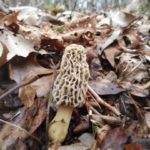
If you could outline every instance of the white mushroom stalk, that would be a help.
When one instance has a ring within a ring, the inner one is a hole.
[[[83,105],[86,95],[89,77],[90,76],[89,71],[89,67],[86,61],[86,51],[84,47],[80,45],[72,44],[68,46],[65,49],[61,64],[60,71],[55,81],[53,91],[53,97],[54,101],[58,107],[58,110],[56,115],[49,125],[48,133],[50,140],[54,143],[62,143],[65,139],[68,132],[68,129],[73,111],[75,107],[79,107]]]

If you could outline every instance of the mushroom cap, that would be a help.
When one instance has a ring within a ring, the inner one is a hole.
[[[84,103],[85,97],[86,95],[88,82],[90,74],[89,71],[89,67],[86,60],[86,50],[83,46],[75,44],[70,44],[72,45],[67,46],[64,52],[64,55],[63,55],[59,73],[55,80],[52,95],[53,93],[53,99],[57,106],[58,105],[68,105],[74,107],[79,107],[83,105]]]

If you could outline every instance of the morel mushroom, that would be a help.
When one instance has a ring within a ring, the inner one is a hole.
[[[86,61],[86,51],[84,47],[80,45],[72,44],[68,46],[67,46],[65,50],[63,55],[59,73],[55,81],[53,90],[52,92],[54,101],[58,107],[58,110],[56,115],[49,125],[48,133],[50,140],[54,143],[62,143],[65,139],[68,132],[68,129],[73,111],[75,107],[79,107],[83,105],[84,103],[85,97],[86,95],[89,76],[89,67]]]

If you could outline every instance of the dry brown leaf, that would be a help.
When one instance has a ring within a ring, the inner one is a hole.
[[[19,92],[19,96],[23,104],[27,107],[31,107],[34,102],[35,96],[41,97],[45,95],[49,90],[53,82],[53,71],[49,69],[47,69],[39,65],[36,61],[36,55],[32,54],[34,55],[30,55],[27,59],[22,58],[18,58],[12,61],[10,65],[10,75],[11,79],[15,80],[18,84],[23,82],[27,83],[26,82],[36,77],[38,78],[37,80],[33,82],[29,85],[23,86],[25,87],[20,88]],[[48,75],[46,76],[39,77],[37,77],[41,75]]]
[[[121,53],[122,52],[118,50],[118,46],[114,45],[107,47],[104,51],[104,53],[106,57],[107,61],[108,60],[112,67],[115,67],[115,57]]]
[[[144,150],[140,144],[127,144],[124,146],[125,150]]]
[[[138,55],[134,54],[126,53],[122,53],[120,56],[120,61],[118,65],[119,78],[122,80],[131,82],[132,83],[136,82],[141,83],[142,80],[144,79],[148,81],[150,79],[148,71],[148,65],[147,67],[144,63],[144,59]]]
[[[97,143],[99,147],[100,147],[107,134],[110,130],[111,129],[110,126],[106,125],[102,126],[102,127],[97,129]]]
[[[7,58],[6,60],[7,54],[8,52],[6,47],[0,42],[0,67],[7,62]]]
[[[6,124],[1,130],[0,137],[0,141],[1,149],[4,150],[5,150],[9,147],[14,143],[15,143],[18,138],[21,139],[25,138],[27,137],[27,133],[24,131],[14,127],[10,127],[12,126]]]
[[[36,54],[32,54],[30,55],[26,58],[19,58],[21,57],[13,59],[10,63],[10,78],[14,80],[18,83],[22,82],[25,78],[28,78],[34,75],[35,76],[42,75],[46,75],[51,74],[54,72],[51,70],[43,67],[38,64],[36,58]]]
[[[36,95],[36,90],[35,89],[30,86],[32,85],[29,85],[25,86],[21,88],[20,88],[19,92],[19,96],[21,100],[21,101],[24,105],[26,108],[30,107],[34,104],[34,100]]]
[[[146,112],[145,115],[145,117],[146,123],[149,129],[150,129],[150,112]]]
[[[118,43],[121,49],[122,47],[122,49],[129,48],[134,49],[138,48],[138,47],[142,41],[141,40],[140,38],[137,34],[133,33],[128,34],[130,33],[126,34],[122,35],[124,36],[119,37],[118,42]]]
[[[102,46],[100,46],[101,51],[102,51],[112,44],[120,35],[122,33],[122,29],[118,29],[114,30],[112,34],[105,42]]]
[[[86,150],[89,148],[85,146],[81,143],[76,143],[74,144],[61,146],[58,147],[58,150]],[[52,148],[50,146],[48,150],[55,150]]]
[[[97,81],[95,80],[89,82],[89,84],[98,95],[104,95],[117,94],[124,91],[124,89],[118,87],[114,84],[109,81],[110,80],[103,79],[99,81]]]
[[[94,30],[90,28],[88,29],[84,29],[80,28],[82,29],[77,29],[67,33],[61,35],[64,41],[68,43],[75,43],[80,42],[81,39],[84,34],[90,34],[93,39],[93,36],[92,36],[94,32]],[[87,39],[82,39],[85,40]]]
[[[5,27],[3,26],[8,25],[12,23],[16,23],[17,21],[17,19],[18,13],[14,12],[15,13],[12,13],[8,15],[2,15],[1,13],[0,17],[1,15],[0,22],[0,26]]]
[[[15,35],[11,32],[7,30],[1,30],[0,35],[0,40],[3,44],[4,45],[7,47],[8,51],[7,57],[7,61],[14,57],[14,56],[19,55],[17,56],[27,57],[31,52],[35,52],[35,51],[32,44],[29,40],[24,39],[21,35]]]
[[[116,26],[123,27],[127,27],[135,18],[135,16],[131,15],[133,14],[128,13],[118,10],[119,11],[113,10],[111,12],[110,10],[109,17],[111,18],[113,26],[116,27]]]
[[[4,124],[0,131],[0,141],[1,149],[4,150],[8,149],[8,147],[12,146],[16,141],[20,139],[23,140],[29,136],[33,136],[32,135],[35,131],[41,124],[45,118],[46,116],[46,100],[44,99],[37,99],[36,103],[30,108],[26,109],[24,108],[20,109],[19,113],[16,117],[15,115],[15,121],[13,121],[14,126],[10,126],[9,124]],[[28,130],[28,131],[26,130],[27,128]],[[17,127],[14,127],[15,126]]]
[[[102,26],[107,25],[107,26],[111,26],[112,25],[111,20],[110,18],[103,18],[97,23],[96,27],[99,28]]]
[[[37,97],[41,97],[46,95],[49,91],[51,86],[53,85],[54,79],[54,74],[50,74],[52,75],[44,76],[38,79],[34,82],[30,84],[33,89],[35,89]]]
[[[38,16],[40,12],[41,11],[37,8],[32,7],[28,6],[23,6],[19,7],[13,7],[9,9],[16,12],[18,12],[18,14],[17,18],[19,21],[23,21],[25,24],[34,25],[38,25],[40,21],[40,17]]]
[[[87,61],[91,62],[93,59],[98,57],[95,51],[94,50],[95,46],[91,46],[93,47],[87,47],[86,50],[87,52],[86,53]]]
[[[96,142],[93,136],[89,133],[84,133],[78,138],[79,140],[82,144],[90,149],[95,142]]]
[[[124,129],[120,128],[117,128],[110,130],[106,136],[101,146],[100,147],[100,148],[105,149],[121,150],[123,150],[123,144],[125,144],[127,140],[127,137],[125,133]]]
[[[40,99],[36,99],[38,100],[38,105],[37,103],[38,107],[38,110],[36,114],[33,119],[31,118],[29,118],[29,121],[31,119],[32,121],[32,125],[31,123],[29,133],[32,134],[33,134],[42,123],[45,119],[47,114],[46,110],[47,108],[47,100],[44,98],[38,98]]]
[[[123,89],[127,90],[133,95],[141,97],[145,97],[148,96],[149,92],[150,91],[146,90],[139,86],[135,84],[129,83],[131,82],[127,82],[123,81],[125,82],[120,82],[119,84]]]
[[[86,28],[93,27],[94,28],[96,24],[96,15],[90,15],[92,16],[87,16],[80,18],[75,18],[77,19],[70,22],[67,24],[66,23],[66,28],[70,29],[71,27],[71,29],[74,28],[72,29],[77,28],[83,28],[81,27]]]
[[[24,23],[33,26],[31,25],[35,26],[33,25],[38,25],[44,22],[50,22],[54,24],[62,25],[63,23],[63,22],[58,20],[58,19],[53,16],[52,16],[48,13],[46,13],[40,9],[36,8],[37,7],[27,6],[20,6],[18,7],[10,7],[9,9],[13,11],[18,12],[17,20],[18,18],[18,20],[23,22]]]
[[[25,25],[19,25],[19,33],[26,39],[30,40],[34,46],[34,47],[38,48],[42,48],[49,51],[49,50],[53,49],[57,49],[60,50],[64,49],[64,45],[62,44],[64,44],[61,36],[56,34],[56,30],[55,33],[50,27],[45,25],[41,25],[40,28],[35,26]],[[40,51],[39,52],[40,54]]]
[[[6,14],[2,12],[0,12],[0,21],[4,16],[5,18]]]

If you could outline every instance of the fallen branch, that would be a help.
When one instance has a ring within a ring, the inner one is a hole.
[[[117,109],[109,104],[99,97],[95,91],[88,85],[88,91],[96,98],[97,102],[104,106],[113,112],[118,116],[122,115],[121,114]]]

